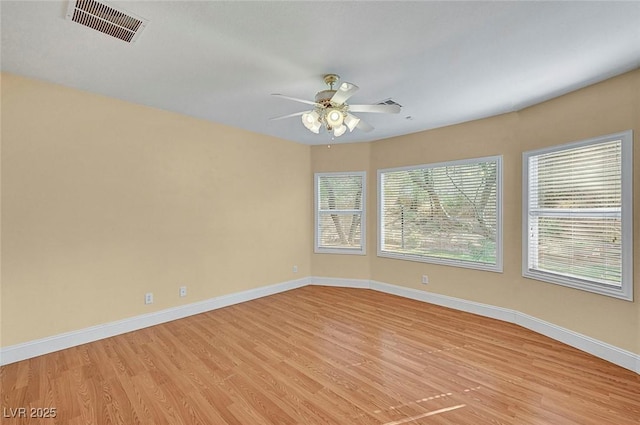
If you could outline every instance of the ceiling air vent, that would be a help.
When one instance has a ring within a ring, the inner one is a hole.
[[[399,104],[393,100],[389,98],[389,99],[384,100],[378,103],[380,105],[396,105],[400,107],[402,107],[403,106]]]
[[[133,15],[125,11],[98,2],[94,0],[70,0],[66,17],[73,21],[106,34],[130,43],[135,42],[149,21]]]

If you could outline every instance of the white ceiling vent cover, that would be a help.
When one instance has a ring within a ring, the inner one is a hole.
[[[399,104],[395,101],[390,98],[388,98],[378,103],[378,105],[396,105],[401,107],[403,106]]]
[[[78,23],[106,34],[130,43],[135,42],[144,28],[146,27],[148,21],[123,10],[115,8],[93,0],[70,0],[67,11],[66,18]]]

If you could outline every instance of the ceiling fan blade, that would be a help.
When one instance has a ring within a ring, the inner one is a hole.
[[[381,105],[375,104],[377,105],[349,105],[349,112],[361,112],[382,113],[399,113],[401,109],[399,105],[389,105],[385,104]]]
[[[275,96],[291,100],[303,103],[312,105],[316,105],[316,102],[302,99],[292,97],[280,94],[273,94],[271,95]]]
[[[358,91],[359,87],[354,84],[346,82],[342,82],[336,92],[331,99],[331,102],[338,104],[342,104],[351,97],[354,93]]]
[[[270,118],[270,120],[279,120],[292,117],[299,116],[308,112],[310,111],[300,111],[302,112],[298,112],[281,116]]]
[[[369,132],[373,130],[375,128],[369,124],[365,122],[361,119],[357,125],[356,128],[357,128],[365,132]]]

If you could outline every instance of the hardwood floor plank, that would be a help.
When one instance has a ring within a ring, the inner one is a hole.
[[[56,418],[2,417],[2,425],[105,425],[208,424],[223,425],[398,425],[409,424],[476,425],[491,424],[522,425],[640,425],[640,375],[515,325],[369,290],[309,286],[87,344],[0,368],[2,409],[56,407]]]

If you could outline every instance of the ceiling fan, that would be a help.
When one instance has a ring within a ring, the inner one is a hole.
[[[348,130],[352,131],[357,128],[366,132],[373,130],[372,126],[354,115],[350,112],[383,113],[400,113],[400,106],[396,104],[352,105],[345,103],[360,87],[348,82],[342,82],[336,90],[334,86],[339,80],[339,76],[335,74],[328,74],[323,77],[324,81],[330,88],[316,93],[315,101],[311,101],[278,94],[272,95],[306,104],[313,105],[313,109],[308,111],[302,111],[270,119],[278,120],[301,115],[303,125],[311,132],[318,134],[323,127],[336,138],[342,135]]]

